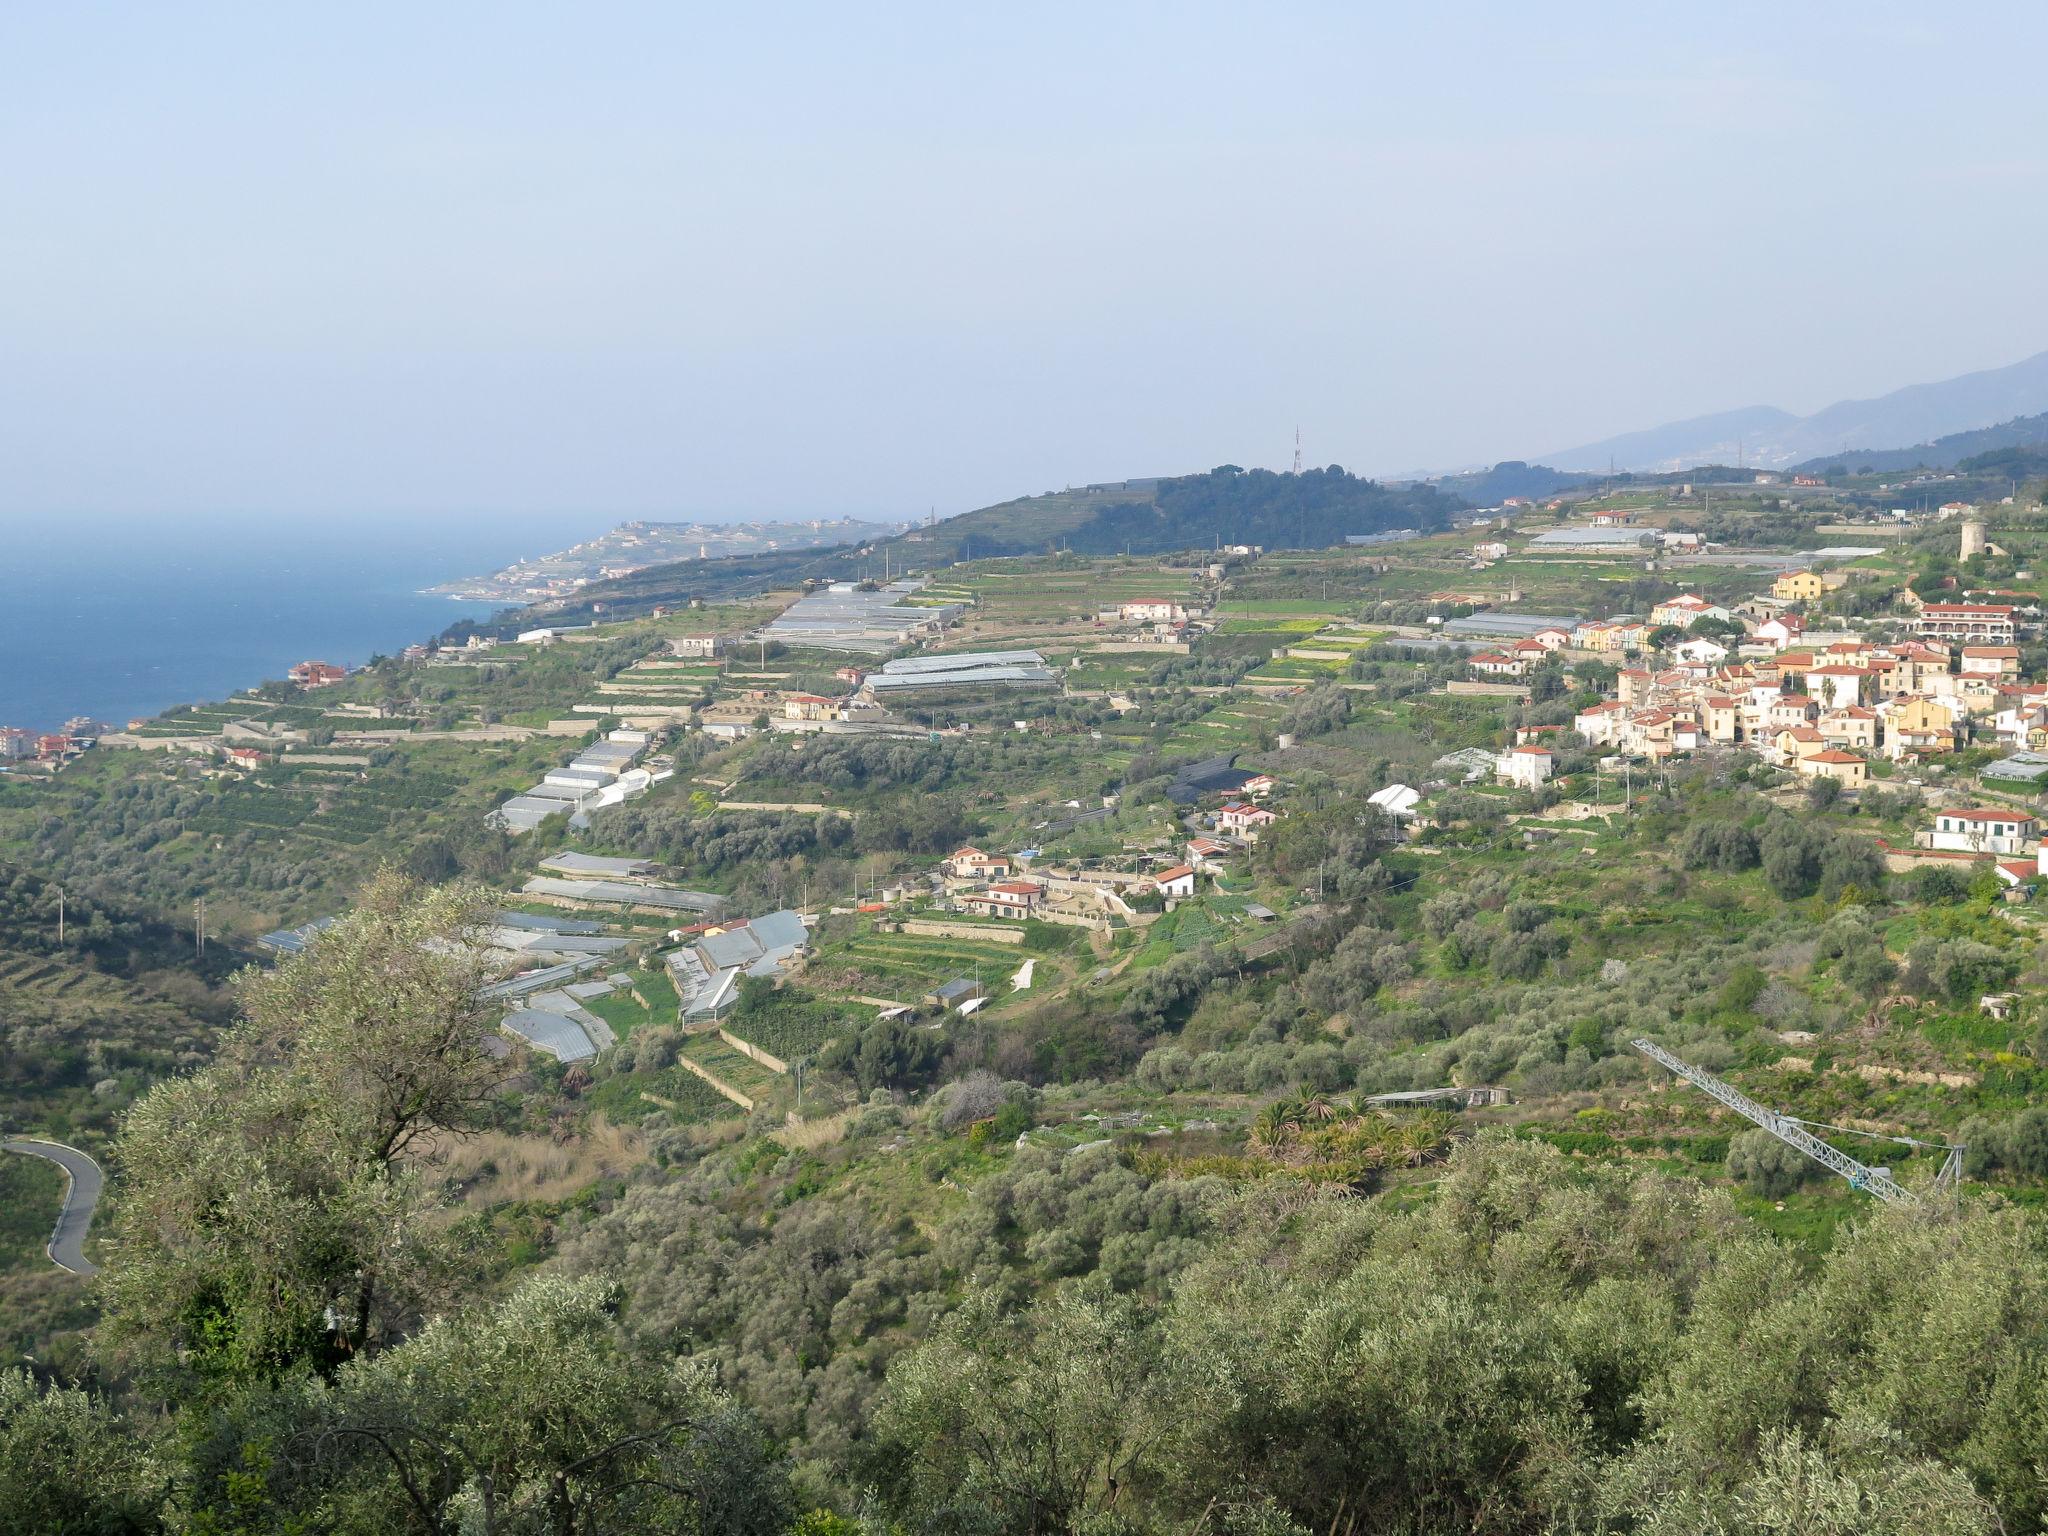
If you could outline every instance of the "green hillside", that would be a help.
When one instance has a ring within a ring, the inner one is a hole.
[[[1203,474],[1108,483],[1020,498],[969,512],[875,545],[660,566],[585,588],[574,604],[546,610],[550,622],[578,622],[600,606],[609,614],[647,604],[721,597],[814,579],[828,580],[937,569],[962,561],[1065,551],[1087,555],[1150,554],[1248,543],[1270,549],[1318,549],[1342,544],[1347,536],[1410,528],[1439,532],[1466,502],[1432,485],[1381,484],[1335,466],[1290,475],[1225,465]]]

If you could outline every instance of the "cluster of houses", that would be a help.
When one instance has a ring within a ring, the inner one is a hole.
[[[71,718],[58,732],[40,733],[16,727],[0,727],[0,764],[29,764],[48,769],[57,767],[96,745],[112,728],[104,723],[83,716]]]
[[[1201,876],[1216,877],[1230,857],[1257,843],[1261,834],[1281,819],[1281,813],[1258,802],[1271,794],[1275,783],[1268,774],[1247,776],[1237,792],[1245,798],[1227,800],[1208,818],[1214,832],[1189,836],[1179,859],[1146,857],[1125,868],[1066,869],[1036,863],[1036,855],[992,853],[971,845],[956,850],[940,867],[940,886],[957,909],[982,916],[1000,918],[1040,917],[1092,924],[1112,915],[1131,916],[1128,896],[1156,892],[1169,903],[1194,896]]]
[[[1831,779],[1852,790],[1865,784],[1873,756],[1904,762],[1944,754],[1984,738],[2018,751],[2048,746],[2048,684],[2020,680],[2021,621],[2034,615],[2024,594],[1992,593],[1967,601],[1935,602],[1905,594],[1911,638],[1876,644],[1854,633],[1809,633],[1797,605],[1815,602],[1844,583],[1841,574],[1800,569],[1778,575],[1768,596],[1727,608],[1689,592],[1660,603],[1645,620],[1619,619],[1581,623],[1567,636],[1558,628],[1469,659],[1475,671],[1518,677],[1555,650],[1640,652],[1657,629],[1691,630],[1704,618],[1720,622],[1669,644],[1649,663],[1621,670],[1613,697],[1579,712],[1570,726],[1593,749],[1652,761],[1710,746],[1739,746],[1806,777]],[[1497,760],[1496,777],[1517,787],[1534,788],[1552,776],[1557,756],[1552,727],[1525,731]]]

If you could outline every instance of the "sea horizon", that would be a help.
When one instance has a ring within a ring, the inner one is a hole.
[[[49,732],[76,715],[121,725],[180,704],[217,700],[282,675],[296,661],[315,659],[352,667],[436,635],[464,617],[485,618],[510,605],[429,595],[424,587],[486,573],[521,557],[554,551],[616,526],[606,515],[542,514],[398,518],[375,516],[292,523],[257,515],[0,517],[0,725]]]

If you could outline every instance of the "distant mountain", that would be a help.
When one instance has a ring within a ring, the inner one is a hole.
[[[1842,401],[1803,418],[1769,406],[1758,406],[1691,419],[1539,456],[1542,462],[1567,470],[1605,470],[1611,462],[1616,469],[1673,470],[1714,461],[1780,469],[1821,457],[1921,443],[2048,411],[2048,351],[2006,367],[1976,372],[1938,383],[1911,385],[1873,399]]]
[[[1801,471],[1818,474],[1833,471],[1887,473],[1917,468],[1951,469],[1982,456],[1998,454],[2005,450],[2034,448],[2048,443],[2048,413],[2014,418],[1994,426],[1949,435],[1910,447],[1855,451],[1825,455],[1795,466]]]

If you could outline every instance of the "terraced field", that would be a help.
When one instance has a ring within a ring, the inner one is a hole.
[[[758,1063],[715,1035],[694,1036],[682,1054],[758,1104],[773,1093],[781,1083],[781,1076]]]
[[[0,950],[0,994],[68,1001],[115,1002],[133,999],[138,993],[119,979],[43,956]]]
[[[1038,955],[1043,973],[1046,958],[1041,952],[999,943],[895,933],[867,932],[822,954],[820,963],[850,966],[870,978],[883,993],[909,1001],[956,977],[974,975],[978,965],[981,980],[990,985],[1014,972],[1028,955]]]

